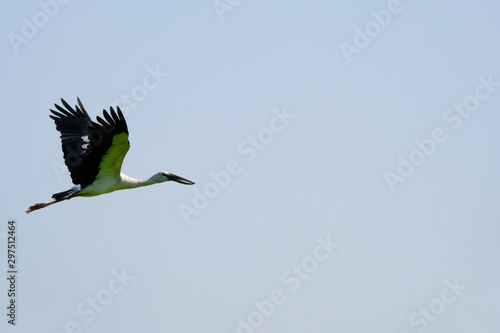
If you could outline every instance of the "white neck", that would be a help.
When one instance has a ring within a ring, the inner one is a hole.
[[[135,179],[126,175],[122,173],[120,176],[120,187],[121,189],[134,188],[151,185],[153,184],[163,182],[156,179],[154,179],[154,176],[147,179]]]

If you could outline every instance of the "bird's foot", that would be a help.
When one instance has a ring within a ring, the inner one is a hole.
[[[37,204],[30,206],[26,212],[26,214],[27,214],[35,210],[37,210],[43,208],[47,206],[47,204],[43,203],[37,203]]]

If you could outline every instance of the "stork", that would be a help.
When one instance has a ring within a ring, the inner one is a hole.
[[[135,188],[169,181],[173,181],[191,186],[194,182],[168,172],[159,172],[147,179],[142,180],[134,179],[120,172],[124,158],[130,147],[127,125],[119,106],[116,113],[112,106],[109,113],[103,109],[103,118],[96,116],[97,123],[91,120],[78,97],[74,110],[63,98],[61,102],[64,107],[54,104],[57,111],[50,109],[53,114],[49,116],[55,121],[56,128],[61,134],[62,147],[64,160],[75,186],[68,190],[51,195],[54,201],[47,203],[38,203],[28,208],[27,213],[43,208],[56,203],[76,197],[86,197],[95,196],[119,190]]]

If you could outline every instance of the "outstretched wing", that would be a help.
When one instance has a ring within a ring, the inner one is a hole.
[[[128,129],[123,115],[119,107],[116,112],[110,107],[111,116],[107,111],[103,110],[105,120],[98,116],[96,123],[91,120],[78,97],[78,104],[74,109],[65,101],[61,99],[64,108],[55,104],[57,111],[49,110],[54,114],[50,116],[55,122],[57,130],[61,133],[62,148],[65,162],[70,172],[72,180],[75,185],[80,185],[82,189],[93,182],[98,177],[105,176],[118,177],[120,173],[122,162],[130,146],[128,139]]]

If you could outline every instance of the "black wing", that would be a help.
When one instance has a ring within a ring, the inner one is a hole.
[[[99,167],[103,158],[107,153],[113,142],[113,137],[118,134],[124,133],[128,136],[128,129],[123,115],[120,109],[117,107],[117,113],[111,108],[111,116],[107,111],[103,110],[104,120],[98,116],[97,118],[98,123],[91,120],[78,97],[78,105],[73,109],[65,100],[61,99],[62,104],[64,108],[56,104],[55,106],[58,111],[50,110],[53,115],[49,115],[55,122],[57,130],[61,133],[61,140],[64,159],[71,175],[72,180],[75,185],[80,185],[82,189],[94,181],[99,172]]]

